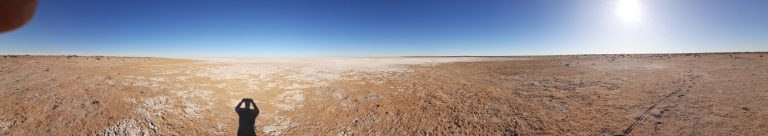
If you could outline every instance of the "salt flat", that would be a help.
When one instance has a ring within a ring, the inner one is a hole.
[[[232,108],[243,98],[253,98],[261,110],[256,123],[257,133],[271,135],[298,135],[302,134],[335,135],[369,134],[378,135],[417,135],[437,134],[460,135],[601,135],[623,134],[630,127],[632,135],[716,135],[725,134],[758,135],[768,133],[768,91],[768,53],[718,53],[709,54],[568,55],[564,56],[476,57],[341,57],[309,58],[187,58],[183,59],[130,57],[74,56],[3,56],[0,60],[0,97],[0,134],[7,135],[234,135],[237,128],[237,116]]]

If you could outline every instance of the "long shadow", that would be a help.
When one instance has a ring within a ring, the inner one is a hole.
[[[239,126],[237,134],[239,136],[255,136],[256,134],[254,128],[255,124],[255,120],[258,115],[260,111],[251,98],[245,98],[240,101],[235,108],[235,110],[237,113],[239,117]],[[241,107],[245,102],[245,108]],[[251,109],[251,104],[253,107],[253,109]]]

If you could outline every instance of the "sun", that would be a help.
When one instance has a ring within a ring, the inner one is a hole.
[[[639,0],[618,0],[618,2],[614,11],[617,18],[626,23],[632,24],[636,24],[641,22],[642,20],[642,9]]]

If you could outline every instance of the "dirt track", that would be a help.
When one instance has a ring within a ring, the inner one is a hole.
[[[550,56],[530,57],[404,57],[382,58],[191,59],[53,56],[3,56],[0,60],[0,120],[0,135],[234,135],[237,128],[237,116],[232,109],[241,98],[250,97],[255,100],[262,112],[257,119],[257,133],[264,135],[296,135],[305,134],[328,135],[435,135],[613,135],[628,132],[632,135],[768,135],[768,87],[768,53],[723,53],[717,54],[609,55]],[[637,122],[631,131],[626,130]]]

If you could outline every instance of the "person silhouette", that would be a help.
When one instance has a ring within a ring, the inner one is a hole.
[[[236,105],[235,110],[239,117],[239,127],[237,133],[238,136],[256,136],[254,128],[255,124],[255,120],[258,115],[260,111],[251,98],[244,98]],[[245,107],[241,108],[242,104],[244,104],[245,102]],[[251,105],[253,105],[253,109],[250,109]]]

